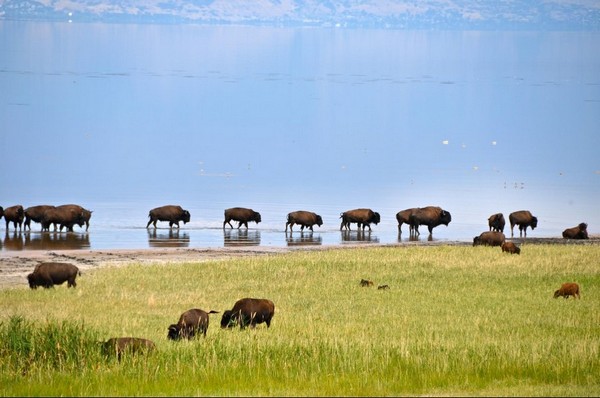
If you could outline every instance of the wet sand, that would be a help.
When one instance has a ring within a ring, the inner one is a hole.
[[[386,247],[431,246],[449,245],[456,246],[471,246],[472,242],[456,241],[417,241],[393,244],[386,244],[362,243],[337,245],[277,247],[258,246],[192,249],[194,248],[171,248],[96,250],[55,250],[51,251],[33,250],[13,251],[0,253],[0,289],[9,287],[22,286],[27,286],[26,277],[38,263],[49,261],[60,262],[67,262],[78,266],[82,272],[96,267],[125,265],[133,263],[140,263],[199,262],[237,257],[262,256],[301,251],[342,250],[361,247]],[[527,238],[525,244],[596,245],[600,244],[600,236],[595,236],[587,240],[569,240],[561,238]],[[519,239],[512,240],[519,245],[523,244],[523,240]]]

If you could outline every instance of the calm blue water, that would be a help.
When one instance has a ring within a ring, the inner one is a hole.
[[[188,247],[215,247],[242,243],[276,246],[299,243],[316,244],[344,244],[347,239],[339,231],[339,213],[353,208],[369,207],[381,214],[382,222],[373,228],[369,241],[384,243],[398,242],[395,212],[411,207],[438,205],[452,213],[452,224],[434,229],[434,240],[470,240],[486,229],[489,214],[528,209],[539,218],[539,227],[529,236],[559,236],[563,229],[586,221],[592,234],[600,230],[600,165],[597,154],[600,139],[600,32],[491,32],[373,30],[174,25],[142,25],[0,22],[0,206],[76,203],[94,211],[89,233],[40,234],[38,224],[28,236],[7,233],[1,220],[2,251],[62,245],[92,249],[141,248],[178,244]],[[154,237],[145,230],[149,209],[167,204],[179,204],[190,211],[193,219],[174,237],[163,224]],[[222,229],[223,209],[236,206],[249,207],[262,213],[262,224],[251,224],[247,236],[225,235]],[[286,238],[284,231],[287,212],[306,209],[321,214],[325,224],[310,236],[296,233]]]

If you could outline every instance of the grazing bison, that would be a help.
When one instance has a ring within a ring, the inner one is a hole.
[[[209,314],[218,313],[218,311],[212,311],[207,312],[200,309],[191,309],[181,314],[178,322],[169,326],[168,331],[168,338],[172,340],[178,340],[182,338],[192,339],[198,333],[203,334],[205,338],[209,323]]]
[[[43,215],[46,210],[54,208],[54,206],[46,205],[39,205],[37,206],[31,206],[24,210],[24,214],[25,218],[24,223],[24,229],[29,228],[30,231],[31,229],[30,225],[32,220],[37,223],[41,223],[42,221]]]
[[[268,328],[270,325],[275,309],[275,304],[270,300],[266,299],[244,298],[237,301],[232,309],[224,311],[221,321],[221,328],[228,328],[239,324],[241,329],[248,325],[253,328],[258,324],[265,322]]]
[[[579,285],[576,283],[563,283],[560,289],[556,290],[553,297],[557,298],[561,296],[565,298],[566,299],[570,296],[580,299],[580,292]]]
[[[362,208],[358,209],[350,210],[340,214],[342,221],[340,227],[340,231],[344,228],[350,229],[350,223],[357,223],[357,227],[360,229],[362,224],[362,229],[364,232],[365,227],[368,227],[371,232],[371,228],[370,224],[373,223],[376,225],[380,222],[380,214],[371,210],[367,208]]]
[[[502,213],[492,214],[488,219],[489,231],[503,232],[505,227],[505,219]]]
[[[486,246],[501,246],[505,240],[505,235],[501,232],[487,231],[482,233],[478,236],[473,238],[473,246],[483,245]]]
[[[409,226],[409,232],[411,235],[415,232],[410,224],[410,216],[419,208],[410,208],[401,211],[396,214],[396,218],[398,222],[398,233],[401,234],[402,232],[401,228],[402,224],[408,224]]]
[[[508,241],[505,241],[501,246],[502,252],[506,252],[512,254],[516,254],[520,255],[520,248],[512,242]]]
[[[87,232],[89,228],[89,221],[92,215],[92,211],[86,209],[81,206],[73,204],[63,205],[57,207],[60,209],[65,209],[70,211],[71,209],[80,215],[80,219],[77,223],[81,228],[85,223]],[[60,229],[62,232],[63,225],[61,225]]]
[[[390,289],[389,285],[385,284],[386,285],[382,285],[378,286],[378,290],[388,290]]]
[[[244,224],[248,229],[248,222],[253,221],[257,223],[261,222],[261,217],[260,213],[254,211],[254,210],[246,208],[237,207],[235,208],[229,208],[224,211],[224,216],[223,229],[225,229],[225,225],[229,224],[232,229],[233,227],[230,221],[238,221],[238,230]]]
[[[189,211],[185,210],[180,206],[176,205],[165,205],[167,206],[158,207],[153,209],[149,211],[149,220],[146,227],[147,229],[152,223],[156,230],[156,225],[157,221],[169,221],[169,227],[172,228],[175,224],[179,229],[179,222],[183,220],[184,224],[190,221],[190,215]]]
[[[369,287],[374,285],[374,283],[372,281],[364,279],[361,279],[360,284],[361,287]]]
[[[60,225],[60,231],[64,227],[66,227],[68,231],[73,232],[73,226],[76,224],[80,226],[83,226],[85,222],[85,216],[82,208],[79,208],[67,206],[50,207],[44,211],[40,220],[42,226],[42,230],[48,231],[51,224],[54,224],[56,230],[56,225]]]
[[[39,263],[27,277],[31,289],[35,289],[39,286],[46,288],[50,288],[55,285],[59,285],[67,281],[68,283],[68,287],[76,287],[76,280],[77,275],[82,275],[77,266],[67,263],[53,262]]]
[[[147,339],[134,337],[119,337],[117,338],[111,338],[105,342],[102,342],[102,348],[105,355],[116,355],[119,361],[120,361],[123,354],[130,354],[149,353],[155,350],[155,343],[152,341]]]
[[[538,221],[536,217],[532,215],[530,211],[524,210],[514,212],[509,215],[509,219],[511,226],[511,237],[514,237],[513,230],[514,226],[519,225],[520,237],[526,237],[526,228],[530,226],[533,231],[537,226]]]
[[[301,225],[301,232],[306,227],[310,228],[311,231],[313,231],[313,227],[316,223],[319,227],[323,224],[322,217],[313,212],[305,211],[295,211],[291,212],[287,215],[287,219],[285,231],[287,232],[288,224],[290,227],[290,231],[292,231],[293,225],[296,224]]]
[[[568,239],[589,239],[587,231],[587,224],[585,223],[580,223],[578,226],[566,229],[565,229],[562,233],[563,238]]]
[[[437,206],[428,206],[426,207],[416,209],[409,217],[409,223],[417,235],[420,235],[418,228],[421,225],[427,225],[430,236],[432,236],[432,232],[435,227],[442,224],[447,226],[451,221],[451,213]]]
[[[3,210],[3,214],[5,219],[6,225],[6,231],[10,230],[9,229],[9,224],[12,222],[16,231],[18,225],[20,231],[21,230],[24,217],[24,211],[23,206],[19,205],[15,205],[7,208]]]

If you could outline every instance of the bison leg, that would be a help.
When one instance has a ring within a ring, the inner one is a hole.
[[[73,277],[68,280],[68,288],[73,287],[74,287],[75,289],[76,285],[75,277]]]

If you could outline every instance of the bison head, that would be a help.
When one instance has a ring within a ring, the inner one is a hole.
[[[580,223],[578,226],[579,230],[582,231],[587,231],[587,224],[585,223]]]
[[[560,295],[560,290],[556,290],[554,293],[553,298],[558,298]]]
[[[191,218],[189,211],[185,210],[184,209],[182,216],[182,220],[184,223],[184,224],[190,221],[190,216]]]
[[[317,215],[316,220],[316,224],[320,227],[323,223],[322,217],[319,215]]]
[[[168,339],[173,340],[179,340],[181,337],[180,328],[175,324],[173,324],[169,326],[168,331]]]
[[[537,217],[533,216],[532,219],[532,220],[530,225],[532,230],[536,228],[537,227],[537,223],[538,221]]]
[[[34,274],[32,273],[30,273],[27,277],[29,285],[31,289],[36,289],[37,287],[37,282]]]
[[[254,218],[253,222],[254,221],[258,224],[260,221],[261,223],[261,216],[259,212],[255,212],[254,214]]]
[[[232,327],[236,325],[236,320],[234,316],[234,312],[230,310],[226,310],[223,314],[221,321],[221,328],[228,328]]]
[[[372,222],[377,225],[380,221],[380,214],[378,212],[374,212],[373,219],[373,221]]]
[[[447,226],[451,221],[451,216],[450,212],[443,210],[442,211],[440,215],[440,220],[441,224],[443,224]]]
[[[480,236],[477,236],[473,238],[473,246],[476,246],[481,244],[480,240],[481,242]]]

